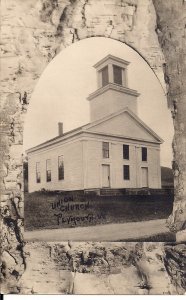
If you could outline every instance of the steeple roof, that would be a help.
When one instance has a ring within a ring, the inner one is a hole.
[[[98,68],[106,62],[108,61],[109,62],[123,64],[125,66],[127,66],[131,63],[127,61],[118,57],[114,56],[109,54],[110,55],[108,55],[99,61],[92,67],[97,68]]]

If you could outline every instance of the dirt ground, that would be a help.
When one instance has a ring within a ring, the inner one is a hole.
[[[140,240],[140,238],[144,240],[145,237],[149,239],[150,236],[166,233],[169,233],[169,229],[166,226],[166,219],[161,219],[159,220],[154,220],[138,222],[130,222],[122,224],[110,224],[100,225],[85,227],[67,228],[61,229],[49,229],[29,231],[24,231],[24,239],[28,241],[35,241],[33,240],[42,241],[63,241],[67,240],[80,241],[118,241],[122,240],[136,239]]]

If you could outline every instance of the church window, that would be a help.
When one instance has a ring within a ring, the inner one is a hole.
[[[40,162],[36,162],[36,183],[40,183],[41,181],[40,165]]]
[[[102,86],[106,86],[109,82],[108,73],[108,66],[104,67],[101,71],[102,77]]]
[[[129,160],[129,145],[123,145],[123,159],[125,159]]]
[[[109,158],[109,142],[103,142],[102,144],[102,148],[103,158]]]
[[[142,161],[147,161],[147,148],[146,147],[142,147]]]
[[[122,68],[118,66],[114,65],[113,66],[113,71],[114,83],[121,85],[122,85]]]
[[[123,168],[123,179],[126,180],[130,180],[130,166],[128,165],[124,165]]]
[[[64,159],[63,155],[62,155],[58,157],[58,179],[60,180],[64,180]]]
[[[51,181],[51,159],[47,159],[46,162],[46,181],[49,182]]]

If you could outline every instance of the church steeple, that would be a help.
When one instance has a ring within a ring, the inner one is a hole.
[[[127,87],[128,84],[127,79],[127,67],[130,63],[129,62],[111,55],[109,55],[94,65],[97,71],[98,84],[98,88],[100,88],[110,83],[121,85]]]
[[[93,66],[96,68],[97,74],[97,83],[98,89],[94,92],[86,99],[90,101],[90,108],[91,122],[99,119],[107,115],[115,112],[120,110],[125,107],[127,107],[137,114],[137,98],[140,94],[136,91],[128,88],[127,72],[127,68],[130,63],[120,58],[110,55],[108,55]]]

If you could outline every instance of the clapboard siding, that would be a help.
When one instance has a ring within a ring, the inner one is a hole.
[[[88,137],[88,134],[84,139],[62,144],[43,151],[38,151],[29,154],[28,166],[29,172],[29,192],[37,191],[42,189],[51,190],[74,190],[87,189],[102,188],[102,165],[106,164],[110,166],[110,188],[141,188],[141,167],[148,167],[148,188],[161,188],[160,163],[160,146],[147,144],[130,142],[123,139],[123,141],[102,136],[96,137]],[[64,155],[64,167],[65,173],[64,180],[58,180],[58,156]],[[51,182],[46,182],[46,160],[51,158],[51,170],[52,178]],[[102,141],[109,142],[109,158],[102,158]],[[130,165],[130,180],[124,180],[123,178],[123,165]],[[129,144],[130,154],[129,160],[123,159],[123,144]],[[36,162],[40,162],[41,174],[41,183],[36,183]],[[147,162],[142,162],[141,157],[141,147],[147,147],[148,154],[148,158]]]
[[[51,149],[45,149],[45,151],[37,152],[29,155],[28,165],[29,173],[29,192],[37,191],[42,189],[51,190],[70,190],[83,189],[83,175],[82,152],[82,141],[74,141],[70,143],[62,144]],[[58,180],[58,156],[64,155],[64,180]],[[46,160],[51,158],[51,174],[52,178],[51,182],[46,182]],[[41,168],[41,183],[36,183],[36,162],[40,162]]]

